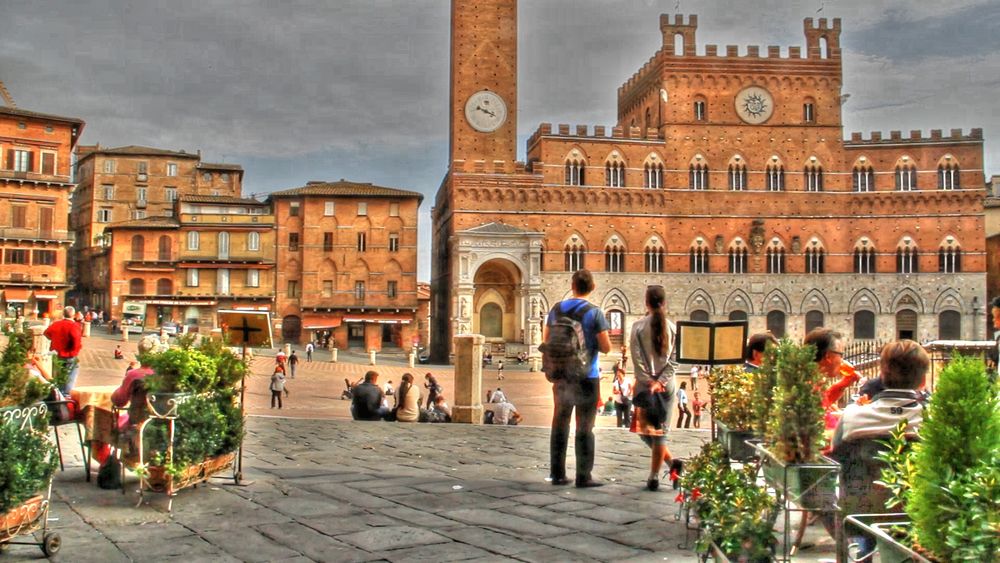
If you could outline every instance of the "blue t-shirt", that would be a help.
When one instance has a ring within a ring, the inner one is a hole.
[[[591,358],[590,370],[588,379],[599,379],[598,360],[598,347],[597,334],[609,330],[608,322],[599,307],[594,306],[585,314],[582,320],[586,346]],[[572,298],[560,302],[556,306],[563,315],[572,310],[588,302],[584,299]],[[555,308],[549,312],[546,323],[548,327],[555,324],[556,318]]]

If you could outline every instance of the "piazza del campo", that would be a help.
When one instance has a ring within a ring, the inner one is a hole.
[[[84,0],[48,13],[32,2],[14,0],[0,10],[0,560],[131,561],[1000,561],[1000,388],[996,375],[1000,322],[1000,183],[995,102],[1000,7],[994,2],[857,1],[453,0],[182,4]],[[563,368],[557,350],[565,333],[583,368]]]

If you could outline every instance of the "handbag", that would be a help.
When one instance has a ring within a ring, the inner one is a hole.
[[[100,488],[112,490],[122,488],[122,482],[121,478],[122,470],[122,462],[119,460],[117,451],[107,457],[104,462],[100,465],[97,475],[97,483]]]

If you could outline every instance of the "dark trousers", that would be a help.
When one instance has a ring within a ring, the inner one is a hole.
[[[277,400],[277,405],[280,410],[282,407],[282,392],[278,391],[273,391],[272,389],[271,394],[271,408],[275,408],[275,403]]]
[[[679,414],[677,424],[677,428],[682,428],[682,420],[683,422],[683,428],[690,428],[691,418],[691,413],[686,404],[679,404]]]
[[[576,433],[575,437],[576,475],[577,482],[591,479],[595,452],[595,439],[593,430],[596,418],[599,387],[599,379],[588,379],[579,383],[569,383],[557,380],[553,385],[554,407],[550,439],[550,477],[554,479],[566,478],[566,456],[570,427],[570,421],[574,408],[576,412]]]
[[[622,397],[622,404],[616,404],[617,427],[630,427],[631,421],[631,414],[632,402],[630,398]]]

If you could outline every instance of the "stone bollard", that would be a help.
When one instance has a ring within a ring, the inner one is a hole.
[[[408,355],[408,367],[411,368],[415,368],[416,360],[416,354],[412,352]]]
[[[286,356],[290,356],[291,352],[291,345],[289,344],[285,344],[283,350]]]
[[[541,359],[537,356],[529,358],[529,372],[535,372],[540,370]]]
[[[128,327],[124,325],[121,328],[121,341],[124,342],[128,342],[129,340],[129,336]]]
[[[336,363],[338,360],[338,349],[335,347],[331,349],[331,362]]]
[[[37,354],[43,354],[49,350],[49,348],[47,340],[43,333],[46,327],[40,326],[33,326],[29,327],[33,342],[32,343],[33,348]]]
[[[185,324],[181,326],[181,334],[183,335],[187,335],[189,330],[189,325]]]
[[[23,330],[24,321],[24,317],[18,316],[15,320],[14,332],[17,333],[21,333]]]
[[[91,322],[84,321],[82,331],[82,336],[85,337],[90,337],[91,335]]]
[[[454,337],[455,400],[453,408],[453,421],[459,423],[482,424],[483,410],[481,401],[482,397],[482,348],[485,342],[485,337],[477,334],[465,334]]]
[[[369,352],[369,365],[373,365],[372,366],[376,365],[376,350],[372,348]]]

